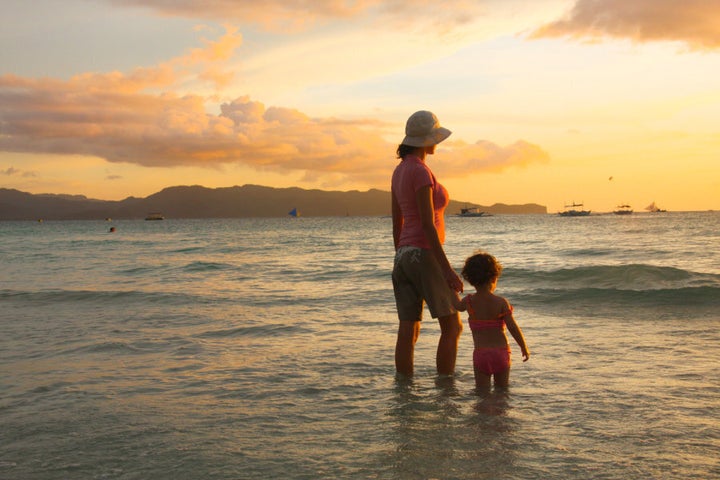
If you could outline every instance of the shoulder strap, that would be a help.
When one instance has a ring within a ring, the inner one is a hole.
[[[472,304],[472,294],[468,294],[463,298],[463,302],[466,304],[466,308],[468,312],[469,316],[471,320],[476,318],[475,312],[473,307]]]
[[[508,310],[506,310],[500,313],[498,317],[500,319],[502,319],[507,316],[512,314],[513,313],[513,309],[512,305],[508,303],[507,306],[508,306]]]

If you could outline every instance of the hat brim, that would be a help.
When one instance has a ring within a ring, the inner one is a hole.
[[[424,147],[439,144],[450,136],[452,132],[446,128],[442,127],[438,127],[428,134],[423,136],[407,136],[403,139],[402,144],[414,147]]]

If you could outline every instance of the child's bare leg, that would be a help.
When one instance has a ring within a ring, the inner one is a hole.
[[[494,383],[495,387],[505,389],[509,386],[509,378],[510,368],[502,372],[498,372],[494,374]]]
[[[490,390],[491,380],[491,376],[481,371],[476,367],[474,369],[476,389],[480,392],[485,392]]]

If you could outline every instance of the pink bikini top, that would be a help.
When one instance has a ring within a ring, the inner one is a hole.
[[[504,318],[511,314],[514,308],[510,305],[508,305],[509,309],[500,313],[495,319],[478,319],[473,308],[470,296],[469,296],[464,299],[467,305],[467,309],[469,314],[469,318],[468,322],[471,330],[478,330],[495,328],[500,329],[504,329],[505,323]]]

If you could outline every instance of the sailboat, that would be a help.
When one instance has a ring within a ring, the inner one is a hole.
[[[298,212],[297,208],[293,208],[289,213],[288,211],[288,215],[294,218],[299,217],[300,215],[299,210]]]
[[[659,208],[654,201],[644,209],[646,210],[653,213],[664,212],[668,211],[667,210]]]

